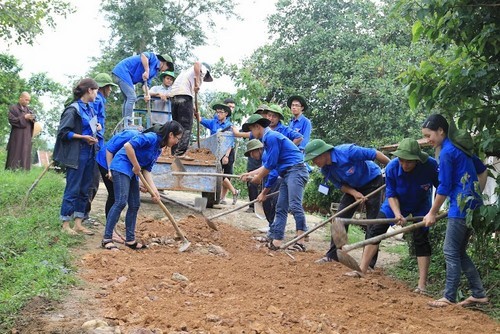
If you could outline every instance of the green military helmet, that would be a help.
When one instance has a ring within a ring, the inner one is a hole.
[[[319,139],[314,139],[307,144],[304,150],[305,156],[305,161],[309,161],[334,148],[333,147],[333,146],[325,143],[323,140]]]
[[[165,71],[160,74],[160,80],[164,80],[162,79],[166,76],[169,76],[173,78],[175,81],[176,76],[174,72],[172,71]]]
[[[104,87],[108,85],[117,87],[118,85],[114,83],[110,75],[106,73],[98,73],[95,77],[94,79],[100,88]]]
[[[266,111],[274,113],[278,115],[279,115],[280,120],[284,120],[284,115],[280,106],[276,104],[271,104],[273,105],[270,105],[268,110]]]
[[[256,139],[251,139],[253,140],[248,141],[246,148],[247,148],[244,154],[247,157],[249,157],[251,151],[261,148],[263,148],[263,144],[260,140]]]

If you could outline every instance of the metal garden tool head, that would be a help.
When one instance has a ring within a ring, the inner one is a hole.
[[[195,199],[194,206],[195,210],[200,212],[201,214],[207,208],[207,204],[208,200],[206,197],[196,197]]]
[[[332,223],[331,226],[331,234],[333,241],[337,248],[340,248],[347,244],[348,239],[348,235],[342,218],[335,218]]]
[[[360,248],[370,244],[375,244],[385,239],[392,237],[401,233],[407,233],[417,229],[425,226],[425,222],[420,222],[413,224],[409,225],[397,230],[380,235],[361,241],[348,245],[344,245],[341,249],[337,249],[337,255],[339,262],[352,269],[357,271],[361,271],[356,261],[349,255],[346,253],[354,249]],[[437,215],[436,220],[442,219],[447,216],[447,212]],[[412,217],[411,220],[415,220],[421,217]]]

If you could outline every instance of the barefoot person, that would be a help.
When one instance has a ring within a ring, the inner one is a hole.
[[[304,189],[309,177],[303,158],[303,155],[294,143],[283,135],[269,128],[270,121],[257,114],[253,114],[243,126],[243,132],[251,131],[254,138],[262,140],[264,151],[262,158],[263,165],[259,168],[251,172],[242,175],[242,180],[247,182],[251,177],[251,182],[258,185],[271,171],[276,169],[277,174],[283,178],[279,191],[275,219],[268,233],[269,241],[267,245],[270,250],[277,250],[283,242],[288,213],[289,210],[294,217],[296,224],[296,234],[299,235],[304,233],[307,229],[305,214],[302,204]],[[276,178],[269,177],[263,189],[257,199],[261,202],[265,200]],[[297,243],[292,247],[299,251],[305,251],[305,246],[301,243]]]
[[[438,168],[436,160],[430,157],[420,149],[418,142],[414,139],[406,138],[399,143],[398,148],[393,154],[397,158],[390,161],[385,170],[386,182],[385,200],[382,205],[377,218],[397,218],[397,224],[405,224],[407,215],[424,216],[429,210],[432,203],[432,188],[438,186]],[[426,294],[426,285],[431,253],[431,246],[429,240],[429,228],[421,228],[413,232],[413,241],[419,272],[418,286],[413,292]],[[365,246],[360,265],[362,274],[366,274],[371,260],[378,253],[379,243]],[[366,239],[386,233],[390,224],[382,224],[378,225],[368,225]],[[349,272],[347,276],[360,276],[358,272]]]
[[[311,161],[316,165],[321,168],[321,172],[325,178],[344,193],[340,201],[338,210],[340,211],[360,199],[366,206],[367,218],[376,218],[380,208],[380,196],[364,197],[378,188],[384,184],[380,167],[374,161],[374,159],[385,166],[391,160],[378,150],[371,148],[366,148],[351,144],[345,144],[336,146],[328,145],[323,140],[315,139],[305,146],[306,161]],[[316,261],[316,263],[324,263],[334,261],[338,261],[337,252],[337,248],[332,238],[330,248],[325,257]],[[351,218],[354,214],[357,208],[357,206],[340,215],[339,218]],[[345,226],[347,233],[348,225]],[[374,263],[370,265],[373,267]]]
[[[446,263],[446,279],[444,293],[442,298],[429,302],[431,307],[445,307],[455,303],[462,271],[467,278],[472,295],[459,304],[463,306],[480,303],[488,303],[488,299],[477,269],[466,252],[468,240],[471,234],[471,230],[466,223],[466,216],[468,211],[477,209],[482,203],[481,197],[475,192],[474,183],[478,181],[478,174],[488,173],[485,166],[475,166],[472,152],[466,148],[453,138],[449,124],[443,116],[438,114],[433,114],[423,123],[422,132],[424,136],[435,149],[440,149],[439,158],[439,184],[434,202],[431,208],[424,218],[425,226],[433,226],[436,222],[436,217],[440,208],[446,199],[449,198],[448,219],[443,249]]]
[[[61,117],[54,149],[54,161],[66,167],[66,184],[61,207],[60,218],[63,222],[62,229],[71,234],[79,232],[89,235],[95,234],[81,225],[84,217],[90,188],[93,177],[96,145],[98,141],[96,135],[101,128],[97,120],[97,116],[90,103],[95,101],[99,86],[93,79],[87,78],[80,81],[73,91],[73,103],[66,107]],[[70,228],[70,221],[74,217],[74,229]]]
[[[125,221],[126,233],[126,237],[125,246],[135,250],[147,248],[147,246],[137,242],[135,238],[135,228],[137,215],[140,205],[139,182],[137,175],[144,170],[144,177],[151,186],[155,192],[153,200],[157,202],[160,201],[160,195],[155,185],[150,172],[157,159],[161,153],[163,147],[171,147],[177,144],[182,135],[183,129],[181,125],[175,121],[171,121],[166,123],[160,128],[153,127],[134,137],[121,148],[115,155],[109,167],[112,176],[115,199],[115,201],[108,214],[104,235],[101,244],[103,248],[110,250],[117,248],[112,239],[114,228],[118,221],[122,210],[128,205]]]

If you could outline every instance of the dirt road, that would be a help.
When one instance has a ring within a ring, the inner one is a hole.
[[[307,252],[286,254],[282,252],[269,252],[264,245],[253,238],[267,223],[246,212],[236,212],[218,220],[219,232],[209,229],[202,218],[195,216],[188,217],[189,210],[177,206],[167,205],[192,243],[188,252],[179,253],[174,230],[156,204],[146,201],[141,204],[138,234],[144,241],[157,243],[147,250],[135,251],[122,247],[117,253],[98,248],[104,226],[96,226],[96,236],[89,237],[82,248],[75,250],[75,262],[81,282],[60,304],[37,298],[24,309],[22,318],[12,333],[271,333],[500,333],[500,326],[484,314],[454,306],[443,309],[432,309],[426,305],[430,298],[412,293],[411,288],[384,275],[380,269],[365,278],[360,279],[343,276],[347,269],[338,263],[319,265],[313,263],[327,248],[326,230],[311,234]],[[93,206],[93,215],[104,221],[102,212],[106,194],[102,185]],[[170,193],[178,200],[194,201],[194,194]],[[395,259],[383,253],[379,263],[385,264]],[[308,224],[320,222],[319,218],[308,216]],[[208,215],[220,212],[216,209],[209,209]],[[293,234],[293,219],[287,235]]]

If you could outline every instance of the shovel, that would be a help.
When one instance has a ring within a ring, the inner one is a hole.
[[[174,218],[169,211],[161,201],[158,203],[171,222],[177,234],[181,239],[183,243],[179,249],[179,252],[183,252],[187,250],[191,244],[186,238],[178,226]],[[146,180],[141,171],[138,175],[141,181],[147,189],[149,193],[153,196],[154,196],[154,191]]]
[[[160,197],[164,200],[185,207],[194,211],[201,214],[205,220],[208,226],[214,230],[218,230],[216,225],[211,221],[207,219],[207,218],[204,214],[204,210],[206,209],[207,205],[207,198],[201,197],[199,197],[195,198],[195,206],[192,206],[187,204],[170,198],[163,194],[160,194]]]
[[[199,117],[196,117],[197,121],[197,147],[200,148],[200,122]],[[194,101],[195,105],[194,104],[195,111],[198,115],[199,110],[198,109],[198,93],[195,91]]]
[[[209,220],[210,220],[226,215],[235,211],[237,211],[253,203],[255,203],[259,200],[256,199],[254,200],[249,202],[245,204],[243,204],[234,208],[215,215],[207,218]],[[267,199],[268,198],[276,195],[280,192],[278,191],[272,193],[267,195]]]
[[[147,121],[147,126],[152,126],[152,122],[151,117],[152,117],[151,112],[151,103],[149,99],[146,103],[147,115],[147,120],[149,121],[149,125]],[[147,83],[147,81],[144,81],[145,93],[146,96],[149,96],[149,89]]]
[[[340,211],[330,217],[309,230],[302,234],[297,236],[293,239],[288,242],[281,245],[279,249],[285,249],[316,230],[330,222],[340,215],[353,208],[360,204],[362,201],[361,199],[354,202]],[[384,184],[375,190],[365,196],[367,198],[372,196],[378,193],[387,186]],[[335,244],[337,244],[335,241],[334,239]],[[333,232],[332,235],[333,237]]]
[[[54,161],[53,161],[45,167],[42,173],[41,173],[30,187],[24,197],[22,206],[25,208],[27,204],[28,200],[30,194],[42,178],[53,165],[54,163]]]
[[[356,219],[340,218],[336,218],[332,224],[332,238],[336,246],[336,247],[340,248],[346,244],[347,244],[347,233],[345,229],[345,224],[358,225],[372,225],[383,224],[396,223],[397,219],[393,218],[375,219]],[[410,217],[406,218],[407,223],[408,222],[420,221],[425,217],[421,216],[417,216],[415,217]]]
[[[370,244],[375,244],[383,240],[402,233],[406,233],[410,232],[414,230],[425,226],[425,222],[418,222],[420,223],[413,224],[394,231],[390,232],[374,237],[352,244],[348,245],[344,245],[341,249],[337,249],[337,255],[339,262],[352,269],[356,271],[361,272],[361,270],[356,260],[346,253],[354,249],[360,248]],[[435,220],[439,220],[446,217],[448,213],[446,212],[437,216]],[[414,220],[419,217],[414,217],[413,221]]]

